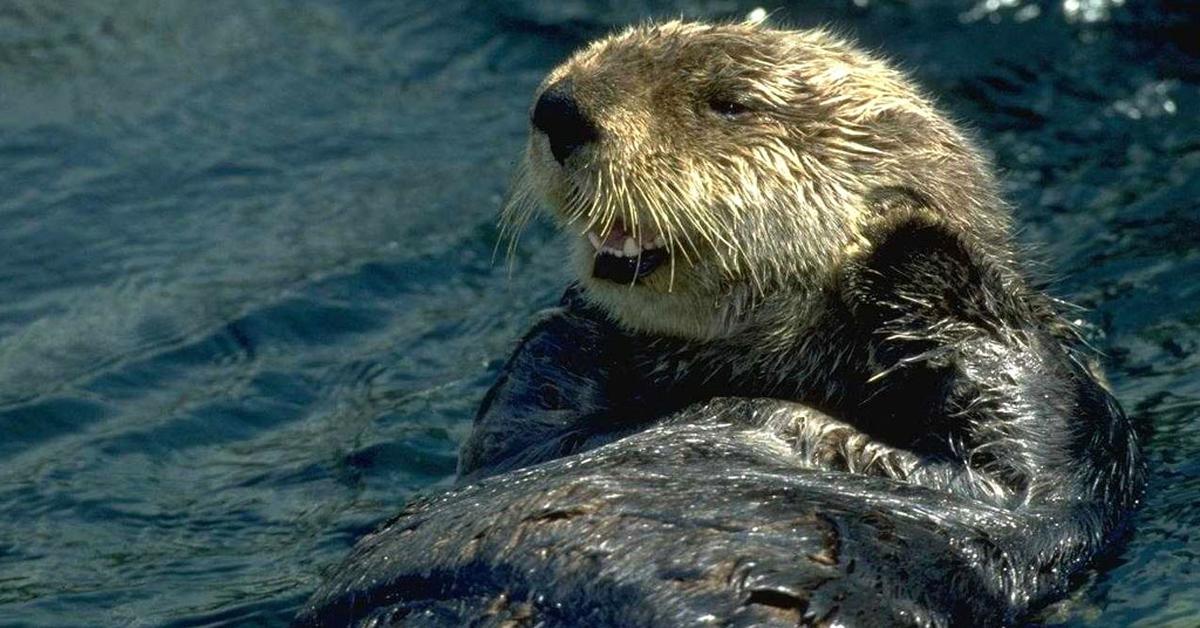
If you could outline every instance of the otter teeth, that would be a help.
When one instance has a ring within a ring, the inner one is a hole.
[[[602,236],[590,231],[586,233],[587,239],[596,252],[621,257],[635,258],[640,256],[643,252],[665,247],[665,242],[661,235],[657,236],[651,240],[642,240],[626,234],[621,230],[615,230],[606,236]]]

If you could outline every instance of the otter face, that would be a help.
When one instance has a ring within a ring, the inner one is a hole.
[[[794,301],[813,300],[858,241],[865,218],[863,198],[872,188],[920,180],[935,164],[924,165],[917,156],[939,142],[977,161],[963,141],[896,72],[822,31],[788,32],[747,24],[718,26],[675,22],[629,30],[591,44],[552,72],[539,89],[531,109],[531,132],[524,160],[503,217],[503,232],[514,239],[540,199],[569,236],[574,267],[588,297],[630,330],[705,340],[728,334],[755,317],[757,308],[782,294]]]

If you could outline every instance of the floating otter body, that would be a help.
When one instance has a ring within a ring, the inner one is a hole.
[[[1142,463],[1133,431],[1052,300],[1028,286],[1009,243],[1007,214],[985,160],[899,73],[826,33],[775,31],[751,24],[714,26],[674,23],[630,30],[587,47],[549,76],[534,104],[529,148],[504,225],[514,236],[540,197],[568,235],[580,282],[528,332],[485,400],[460,461],[461,488],[412,503],[397,518],[363,541],[299,617],[306,624],[660,625],[727,624],[1009,624],[1062,592],[1077,571],[1116,534],[1142,486]]]

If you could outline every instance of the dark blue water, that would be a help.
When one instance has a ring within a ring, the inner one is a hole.
[[[448,484],[475,405],[534,310],[553,302],[566,281],[558,248],[544,225],[524,238],[513,272],[492,263],[494,217],[525,132],[527,99],[545,72],[584,40],[652,15],[741,16],[757,5],[733,1],[663,2],[357,2],[261,0],[2,0],[0,17],[0,623],[6,625],[199,625],[285,622],[356,538],[399,509],[412,494]],[[1195,625],[1200,609],[1200,308],[1200,38],[1200,9],[1186,0],[931,1],[823,0],[776,6],[775,23],[832,24],[901,63],[994,152],[1017,209],[1022,240],[1037,247],[1058,293],[1085,306],[1119,397],[1144,428],[1154,477],[1130,541],[1083,578],[1074,597],[1045,611],[1044,621],[1074,625]]]

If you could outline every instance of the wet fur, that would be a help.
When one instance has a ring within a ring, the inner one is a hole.
[[[707,343],[669,341],[622,332],[574,290],[527,335],[485,402],[462,460],[464,478],[481,480],[411,505],[397,519],[363,541],[312,602],[304,621],[326,625],[406,618],[415,625],[691,625],[708,617],[719,625],[1007,625],[1065,591],[1073,575],[1118,534],[1144,480],[1135,432],[1111,396],[1088,372],[1073,336],[1047,300],[944,228],[918,215],[879,229],[873,252],[840,276],[827,316],[811,329],[825,356],[779,373],[789,351],[811,357],[816,346],[782,347],[753,364]]]
[[[889,70],[822,33],[795,35],[772,33],[790,46],[817,46],[823,58],[864,63],[880,83],[848,88],[857,96],[866,89],[885,106],[860,114],[874,126],[912,113],[935,128],[899,121],[896,131],[920,148],[897,148],[855,182],[836,215],[843,228],[829,241],[774,245],[756,236],[737,211],[720,214],[733,235],[751,234],[732,249],[696,247],[696,264],[676,269],[675,282],[619,293],[589,282],[570,288],[559,307],[544,314],[521,342],[482,405],[460,461],[462,487],[412,503],[396,519],[362,541],[300,614],[300,625],[695,625],[1011,625],[1067,589],[1073,575],[1119,534],[1144,482],[1143,462],[1129,422],[1090,366],[1091,359],[1050,299],[1027,285],[1008,243],[1006,211],[983,162],[952,127]],[[780,182],[763,208],[787,217],[774,225],[776,239],[821,233],[817,218],[833,197],[793,197],[781,171],[768,170]],[[679,31],[699,40],[706,26],[667,25],[661,33],[636,29],[590,48],[565,67],[581,67],[619,42],[650,45]],[[679,303],[707,303],[704,316],[670,319]],[[567,204],[563,224],[609,215],[603,207],[578,214]],[[734,28],[732,44],[748,36]]]

